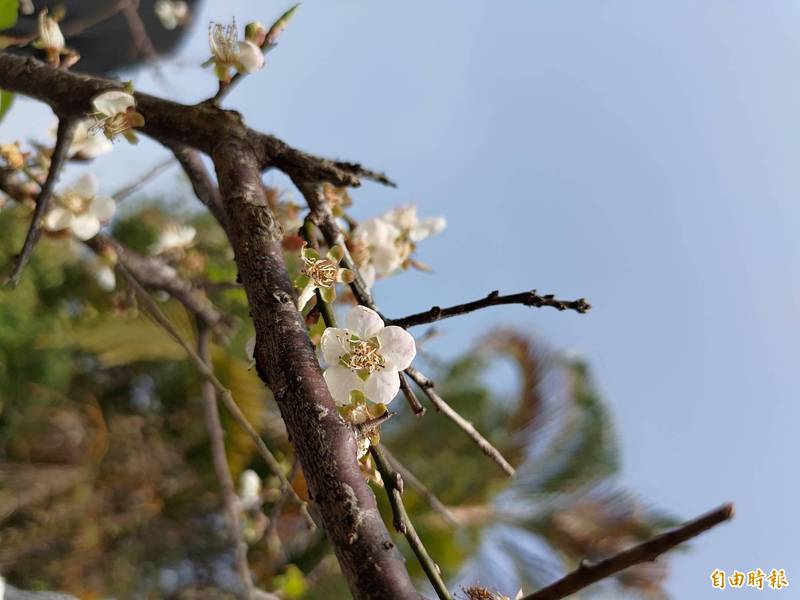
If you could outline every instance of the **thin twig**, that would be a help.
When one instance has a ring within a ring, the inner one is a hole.
[[[403,480],[400,474],[395,471],[379,447],[371,446],[370,451],[377,469],[381,475],[393,513],[393,524],[395,529],[404,535],[437,594],[441,600],[453,600],[441,576],[439,568],[430,556],[419,537],[404,506],[402,498],[403,486]]]
[[[484,298],[475,301],[444,308],[436,306],[426,311],[401,318],[388,320],[390,324],[406,328],[414,326],[432,323],[446,318],[466,314],[481,309],[493,306],[512,304],[519,304],[531,307],[553,307],[560,311],[567,310],[573,310],[579,313],[586,313],[591,309],[591,305],[583,298],[575,300],[563,300],[557,299],[552,295],[539,295],[535,290],[501,296],[498,291],[493,291]]]
[[[224,431],[219,416],[215,387],[207,378],[201,384],[201,392],[204,402],[205,418],[210,440],[213,464],[220,488],[224,504],[230,519],[231,533],[235,550],[235,561],[244,589],[246,599],[251,600],[253,596],[253,582],[247,558],[247,545],[243,538],[239,508],[240,504],[230,472],[225,450]],[[210,330],[201,319],[197,319],[198,338],[197,343],[197,353],[209,369],[213,368],[210,353]]]
[[[404,371],[419,387],[437,409],[450,419],[472,439],[481,450],[499,466],[509,476],[515,476],[515,469],[502,455],[468,420],[463,417],[435,392],[433,382],[413,367],[410,367]]]
[[[173,165],[176,159],[173,156],[154,165],[134,181],[112,194],[112,198],[118,203],[128,197]]]
[[[401,476],[405,482],[407,482],[423,496],[434,510],[438,512],[451,526],[460,526],[460,522],[450,509],[431,491],[406,467],[383,445],[381,445],[381,450],[393,467]]]
[[[558,600],[571,595],[590,585],[615,574],[633,565],[656,560],[657,557],[684,542],[697,536],[721,523],[730,520],[734,513],[734,507],[730,502],[679,527],[664,533],[604,560],[594,563],[583,563],[575,570],[556,582],[523,598],[523,600]]]
[[[408,382],[404,373],[399,371],[400,384],[400,388],[410,407],[416,416],[420,416],[424,415],[426,411],[425,407],[421,405],[414,392]]]
[[[184,350],[191,361],[201,374],[213,384],[228,411],[237,423],[255,443],[259,453],[273,472],[279,479],[283,490],[289,488],[293,498],[298,504],[309,526],[315,529],[316,525],[308,512],[307,505],[293,490],[278,461],[267,447],[262,438],[249,422],[234,400],[230,391],[222,384],[190,345],[185,341],[160,308],[136,279],[124,265],[117,263],[117,269],[123,276],[135,292],[153,318]]]
[[[56,144],[52,155],[47,177],[41,187],[34,212],[22,249],[15,262],[9,282],[13,286],[17,285],[24,269],[41,235],[42,222],[49,207],[55,184],[64,165],[78,124],[78,120],[70,117],[61,117],[58,124]]]
[[[195,195],[209,210],[223,229],[227,231],[228,227],[228,221],[217,184],[209,173],[197,151],[187,145],[170,141],[164,145],[171,150],[183,169],[192,186]]]

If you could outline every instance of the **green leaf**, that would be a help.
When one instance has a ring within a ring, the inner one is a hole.
[[[18,0],[0,0],[0,30],[8,29],[16,24],[18,17]]]
[[[13,102],[15,95],[14,93],[3,90],[0,89],[0,120],[1,122],[7,112],[10,108]]]

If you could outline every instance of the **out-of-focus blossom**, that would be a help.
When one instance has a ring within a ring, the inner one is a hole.
[[[189,225],[173,224],[169,224],[161,232],[155,243],[151,246],[150,251],[153,254],[164,254],[173,251],[185,249],[193,243],[196,235],[196,229]]]
[[[54,195],[54,205],[44,217],[44,228],[49,231],[57,231],[70,230],[75,236],[84,241],[93,237],[99,232],[101,225],[111,219],[115,211],[115,201],[110,197],[98,195],[98,181],[92,174],[86,174],[79,179],[70,187]]]
[[[186,2],[182,0],[158,0],[155,4],[154,11],[163,27],[168,30],[173,30],[188,23],[190,16],[190,9]]]

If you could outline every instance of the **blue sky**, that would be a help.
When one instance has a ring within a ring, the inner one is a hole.
[[[712,569],[786,568],[791,585],[800,574],[796,505],[797,404],[799,256],[800,140],[800,4],[787,0],[676,0],[656,3],[639,0],[384,3],[306,0],[262,72],[245,80],[227,101],[256,128],[275,133],[293,145],[322,154],[358,160],[387,171],[401,186],[395,191],[368,184],[354,193],[359,217],[376,214],[402,202],[417,202],[423,215],[446,215],[450,228],[422,245],[420,257],[436,268],[435,276],[411,273],[383,282],[376,293],[386,314],[399,315],[476,298],[496,288],[508,293],[533,288],[568,298],[586,296],[595,308],[586,316],[515,307],[494,309],[441,324],[446,335],[433,348],[451,355],[497,324],[536,332],[552,346],[585,354],[612,409],[623,449],[623,483],[657,505],[689,518],[730,499],[737,503],[736,521],[697,540],[691,553],[674,555],[670,590],[676,598],[717,597],[708,580]],[[278,2],[209,1],[176,65],[165,68],[172,92],[148,76],[137,79],[137,87],[193,103],[213,93],[214,79],[194,66],[206,59],[206,19],[268,20],[286,7]],[[131,173],[134,151],[122,146],[98,164],[110,186]],[[45,110],[22,102],[0,129],[0,134],[27,137],[30,118],[44,118]],[[141,161],[142,171],[158,157],[159,149],[144,142],[152,157]],[[736,590],[736,598],[756,595]]]

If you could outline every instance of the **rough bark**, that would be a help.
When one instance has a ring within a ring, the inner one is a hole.
[[[357,465],[355,439],[351,429],[340,416],[327,388],[301,314],[295,309],[293,290],[283,258],[281,227],[271,214],[262,191],[259,167],[255,154],[246,142],[233,138],[218,143],[212,154],[226,211],[240,279],[247,294],[257,338],[255,356],[258,373],[272,390],[296,450],[313,498],[319,506],[324,526],[355,598],[374,599],[398,598],[419,599],[419,595],[412,586],[402,558],[396,549],[378,511],[375,498]]]
[[[359,186],[359,176],[387,183],[387,178],[353,163],[325,159],[297,150],[275,137],[248,129],[237,112],[220,109],[208,103],[184,105],[136,92],[137,109],[146,119],[141,132],[174,149],[183,145],[212,156],[218,174],[227,232],[234,250],[240,278],[249,300],[257,338],[256,360],[259,374],[273,391],[327,533],[354,598],[361,599],[420,599],[412,584],[401,555],[397,551],[377,509],[376,499],[360,472],[356,459],[355,439],[350,428],[339,415],[325,383],[303,321],[293,303],[293,291],[283,259],[280,228],[266,204],[260,181],[261,170],[276,167],[294,178],[311,181],[329,181],[336,185]],[[91,98],[103,91],[122,88],[119,82],[53,69],[34,59],[24,58],[0,52],[0,88],[27,95],[47,103],[60,116],[83,116],[91,112]]]

